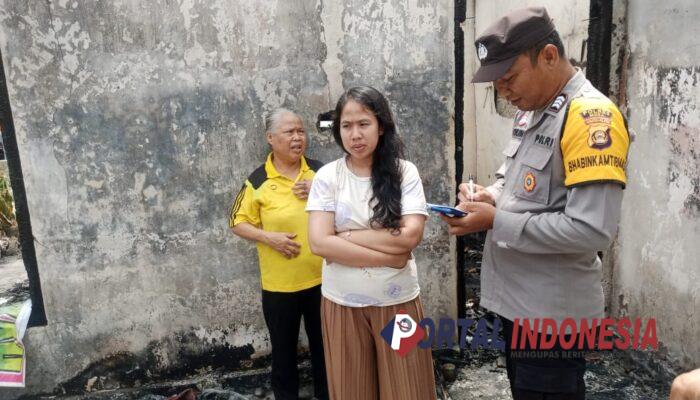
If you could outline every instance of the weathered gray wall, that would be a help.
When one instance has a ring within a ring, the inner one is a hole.
[[[656,319],[659,339],[689,368],[700,365],[700,193],[700,49],[698,45],[700,10],[696,1],[681,0],[669,3],[631,1],[627,8],[628,62],[621,84],[625,88],[627,113],[630,125],[637,133],[637,138],[631,147],[628,166],[629,184],[625,193],[622,218],[615,256],[611,305],[613,314]]]
[[[232,363],[269,350],[259,304],[259,276],[253,246],[233,237],[227,229],[227,208],[244,179],[266,154],[261,121],[264,112],[281,105],[299,110],[309,123],[311,156],[328,161],[340,155],[331,137],[316,133],[312,125],[318,113],[330,110],[341,91],[355,84],[372,84],[387,93],[411,157],[421,171],[429,201],[446,203],[453,190],[453,103],[452,2],[352,0],[340,4],[318,0],[236,1],[153,1],[121,0],[92,2],[72,0],[44,1],[0,0],[0,40],[12,103],[49,326],[28,330],[28,392],[48,391],[91,365],[121,352],[125,364],[139,363],[156,373],[192,369],[200,363]],[[443,226],[432,218],[423,244],[417,252],[424,301],[430,317],[456,316],[456,281],[450,243]],[[16,396],[22,392],[0,390],[0,398]]]

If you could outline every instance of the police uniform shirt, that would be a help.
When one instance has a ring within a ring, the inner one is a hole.
[[[559,323],[568,316],[577,320],[603,317],[604,307],[602,284],[602,264],[596,252],[606,249],[614,238],[620,217],[622,191],[626,183],[625,169],[630,138],[621,113],[612,102],[593,87],[579,69],[554,101],[544,109],[532,112],[518,112],[515,117],[512,137],[504,152],[506,160],[497,173],[497,183],[487,188],[496,198],[496,212],[493,228],[487,233],[482,270],[482,305],[510,320],[517,318],[553,318]]]

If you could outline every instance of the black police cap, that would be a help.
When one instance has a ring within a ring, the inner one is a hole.
[[[501,17],[484,31],[475,41],[477,55],[481,65],[474,75],[472,83],[495,81],[505,74],[518,56],[546,38],[556,29],[545,7],[529,7],[513,11]]]

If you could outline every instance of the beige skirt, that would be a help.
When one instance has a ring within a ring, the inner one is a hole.
[[[436,400],[436,395],[432,355],[430,349],[415,348],[403,358],[382,338],[380,332],[395,315],[401,310],[407,313],[418,323],[424,318],[422,305],[419,298],[397,305],[381,307],[348,307],[337,304],[323,297],[321,309],[324,348],[330,400]]]

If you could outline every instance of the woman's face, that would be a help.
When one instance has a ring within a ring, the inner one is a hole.
[[[360,160],[371,159],[376,148],[381,134],[383,133],[379,127],[378,121],[374,114],[359,103],[353,100],[349,100],[345,105],[342,110],[340,121],[340,133],[344,149],[348,152],[353,159]]]
[[[301,119],[291,113],[287,113],[280,117],[279,121],[274,126],[274,132],[268,132],[267,139],[272,149],[273,155],[278,158],[283,159],[286,161],[295,162],[299,160],[306,150],[306,134]]]

